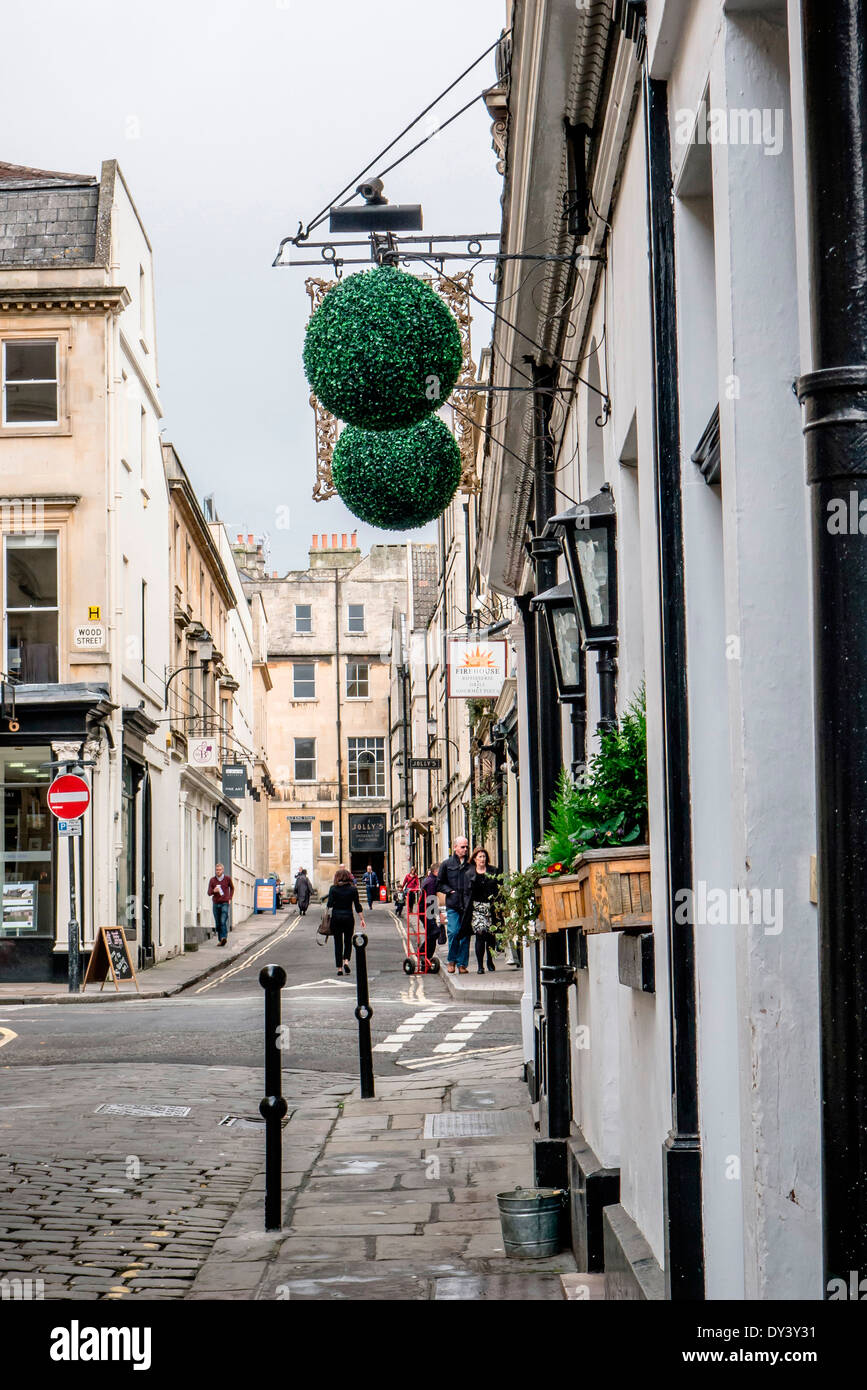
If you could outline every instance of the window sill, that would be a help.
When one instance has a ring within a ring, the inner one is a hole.
[[[360,697],[362,696],[352,696],[346,695],[345,698],[347,703],[371,703],[373,698],[370,696]]]
[[[0,425],[0,438],[62,437],[72,435],[72,430],[69,421],[63,421],[52,423],[34,423],[33,425],[7,424]]]
[[[294,696],[290,698],[289,703],[293,705],[311,705],[320,703],[318,697],[296,697]]]

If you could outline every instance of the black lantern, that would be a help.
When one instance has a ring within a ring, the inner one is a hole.
[[[608,646],[617,639],[617,594],[616,515],[610,486],[606,483],[598,494],[551,518],[546,529],[561,539],[573,596],[580,615],[585,647],[590,649]]]
[[[543,612],[553,657],[559,700],[563,703],[570,703],[585,698],[585,665],[583,657],[581,629],[570,582],[565,582],[534,597],[530,606]]]
[[[570,583],[565,582],[531,599],[531,607],[543,612],[553,659],[559,702],[571,706],[572,740],[573,747],[571,769],[573,778],[577,778],[585,767],[586,751],[586,662],[579,619]]]

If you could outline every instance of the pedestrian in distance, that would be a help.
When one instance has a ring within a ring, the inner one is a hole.
[[[414,911],[420,888],[420,884],[418,874],[414,866],[408,871],[401,885],[401,888],[405,895],[409,912]]]
[[[371,864],[368,864],[365,872],[363,876],[363,882],[366,892],[368,905],[368,909],[372,910],[375,892],[379,885],[379,880]]]
[[[497,894],[499,889],[499,882],[496,870],[490,865],[488,853],[484,847],[475,847],[470,857],[472,868],[468,899],[462,918],[461,938],[474,939],[478,973],[483,974],[485,969],[485,959],[487,955],[487,967],[490,972],[496,971],[492,952],[496,945],[494,932]]]
[[[301,916],[305,915],[309,905],[311,894],[311,884],[309,879],[306,874],[306,870],[302,867],[299,871],[295,879],[294,886],[294,892],[296,896],[298,909]]]
[[[469,898],[469,886],[473,870],[469,858],[469,842],[465,836],[458,836],[454,841],[453,852],[441,865],[437,881],[437,896],[440,908],[440,921],[447,926],[448,944],[447,973],[468,973],[469,947],[469,936],[461,936],[462,917]]]
[[[331,910],[331,934],[334,942],[335,960],[338,975],[349,975],[354,927],[354,911],[359,916],[361,928],[366,928],[357,888],[348,869],[341,865],[336,871],[332,885],[329,890],[326,907]]]
[[[229,906],[234,895],[234,885],[232,880],[224,871],[223,863],[217,863],[215,867],[215,874],[209,881],[207,892],[212,901],[213,911],[219,946],[224,948],[227,944],[229,925]]]

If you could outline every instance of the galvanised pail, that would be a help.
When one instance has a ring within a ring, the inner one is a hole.
[[[565,1193],[563,1189],[534,1188],[530,1189],[517,1188],[513,1191],[497,1194],[503,1240],[507,1256],[529,1258],[542,1258],[555,1255],[560,1251],[560,1221]]]

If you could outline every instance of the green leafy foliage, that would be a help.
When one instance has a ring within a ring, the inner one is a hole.
[[[580,783],[573,782],[565,771],[561,773],[555,798],[551,808],[548,833],[540,848],[538,859],[546,869],[558,861],[569,869],[585,850],[641,842],[647,839],[647,788],[645,692],[643,686],[622,717],[618,727],[602,735],[599,750],[589,761],[586,774]]]
[[[348,425],[342,432],[335,447],[332,460],[332,476],[339,495],[353,514],[368,524],[385,529],[408,530],[419,527],[436,518],[444,511],[458,487],[461,475],[461,456],[456,440],[442,420],[433,416],[409,429],[389,431],[364,431]]]
[[[328,292],[308,323],[303,354],[304,368],[309,384],[321,404],[339,419],[366,430],[404,429],[424,419],[445,404],[457,380],[463,361],[463,348],[457,323],[444,301],[418,277],[389,265],[351,275]]]
[[[535,893],[536,885],[545,872],[545,866],[535,862],[525,870],[514,871],[503,879],[495,901],[496,910],[494,934],[499,948],[532,940],[536,934],[536,922],[538,911]]]

